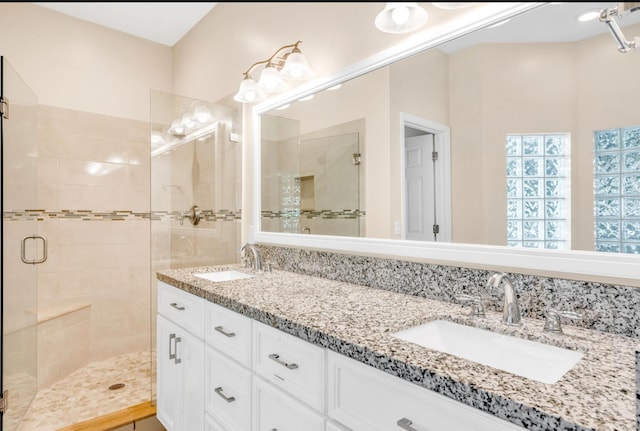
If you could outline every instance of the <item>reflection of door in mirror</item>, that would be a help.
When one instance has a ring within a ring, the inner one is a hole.
[[[413,136],[406,136],[416,129],[405,128],[405,161],[406,213],[406,240],[437,241],[436,202],[435,180],[434,169],[435,159],[430,155],[437,154],[433,134],[424,133]]]
[[[262,140],[262,210],[261,227],[262,231],[347,236],[361,236],[363,227],[361,221],[365,212],[361,211],[360,170],[362,158],[359,150],[361,135],[351,124],[348,128],[342,125],[300,135],[299,121],[276,116],[263,115],[261,124]]]

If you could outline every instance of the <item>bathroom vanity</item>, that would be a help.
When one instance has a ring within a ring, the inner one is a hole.
[[[234,265],[159,271],[158,276],[158,417],[169,431],[314,430],[322,431],[367,430],[549,430],[636,430],[635,339],[566,325],[562,334],[543,332],[543,320],[524,318],[522,327],[503,326],[500,315],[489,311],[484,319],[469,317],[469,306],[454,304],[287,271],[257,272]],[[406,341],[396,334],[438,319],[582,353],[582,357],[554,383],[545,383]]]

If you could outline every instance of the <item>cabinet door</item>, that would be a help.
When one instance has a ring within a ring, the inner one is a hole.
[[[177,430],[178,423],[179,401],[180,396],[179,391],[180,381],[179,368],[175,363],[174,359],[175,347],[175,341],[181,329],[168,320],[158,314],[157,319],[157,332],[156,330],[157,341],[157,417],[166,429],[170,431]]]
[[[281,390],[273,386],[259,377],[255,376],[253,380],[254,427],[252,431],[324,431],[325,427],[325,417],[312,410],[294,399]]]
[[[251,368],[251,319],[247,317],[216,304],[207,301],[205,308],[206,319],[205,339],[208,344],[239,362],[247,368]]]
[[[328,411],[330,417],[356,431],[381,431],[398,430],[436,431],[440,430],[455,431],[521,431],[523,428],[454,400],[365,365],[330,351],[328,355],[329,374],[328,385],[329,401]]]
[[[254,361],[253,365],[255,372],[301,401],[321,412],[325,412],[325,398],[324,394],[325,378],[325,349],[317,346],[291,335],[258,322],[254,320],[253,325]]]
[[[205,355],[205,394],[206,412],[229,431],[248,431],[251,426],[251,371],[207,345]]]
[[[157,321],[157,417],[168,431],[199,431],[204,429],[204,384],[202,376],[204,371],[204,343],[182,328],[159,314]]]

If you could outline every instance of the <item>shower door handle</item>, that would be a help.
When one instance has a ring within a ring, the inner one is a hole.
[[[47,260],[48,256],[48,242],[45,236],[39,235],[31,235],[23,238],[21,244],[21,259],[23,263],[28,264],[39,264],[43,263]],[[26,242],[29,240],[36,240],[37,238],[43,242],[43,254],[42,258],[38,259],[30,260],[26,258]]]

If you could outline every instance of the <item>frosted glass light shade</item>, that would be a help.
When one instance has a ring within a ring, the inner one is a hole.
[[[277,69],[273,66],[268,66],[263,69],[261,74],[257,85],[259,89],[267,93],[272,93],[286,90],[288,88],[288,84],[281,78],[279,73]]]
[[[304,56],[299,52],[292,52],[287,56],[286,61],[282,70],[281,71],[287,78],[295,80],[303,80],[312,78],[315,74],[314,73],[309,66]]]
[[[250,103],[259,101],[264,99],[264,95],[258,87],[257,83],[253,79],[249,78],[245,78],[241,83],[238,91],[234,97],[234,101],[235,100],[242,103]]]
[[[378,29],[384,32],[391,33],[407,33],[416,30],[424,25],[429,17],[426,10],[419,6],[418,3],[406,2],[398,2],[396,3],[386,3],[384,10],[379,13],[375,20],[375,24]]]

